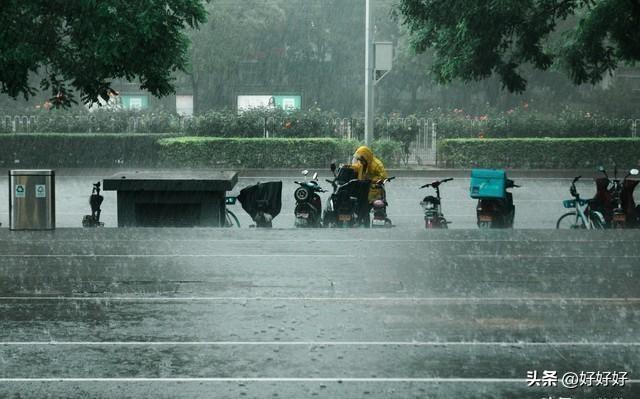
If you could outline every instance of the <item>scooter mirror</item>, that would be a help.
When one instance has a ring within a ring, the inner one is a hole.
[[[605,172],[605,168],[602,166],[598,166],[597,170],[600,172]]]
[[[630,171],[630,175],[637,176],[640,172],[638,169],[631,169]]]
[[[317,180],[318,176],[318,175],[317,171],[316,173],[314,173],[312,178],[313,180]]]
[[[304,170],[300,173],[302,173],[302,175],[307,176],[309,172],[308,170]]]

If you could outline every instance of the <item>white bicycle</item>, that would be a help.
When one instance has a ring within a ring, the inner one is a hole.
[[[591,208],[594,201],[582,199],[577,191],[575,184],[582,176],[577,176],[572,182],[570,190],[573,199],[566,200],[562,201],[565,208],[574,210],[563,215],[559,218],[556,224],[556,229],[605,229],[605,223],[604,214]]]

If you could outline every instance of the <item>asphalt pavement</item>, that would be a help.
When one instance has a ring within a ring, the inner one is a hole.
[[[555,399],[640,398],[640,231],[559,231],[552,229],[569,189],[570,177],[545,175],[513,177],[524,186],[513,194],[517,205],[516,230],[479,231],[474,225],[474,201],[468,198],[468,180],[462,174],[442,189],[445,213],[454,223],[449,231],[427,231],[422,228],[419,186],[444,172],[434,171],[402,176],[389,185],[390,215],[397,226],[392,229],[293,229],[293,176],[243,176],[235,192],[252,183],[276,178],[284,180],[283,211],[271,230],[246,228],[250,222],[238,207],[243,229],[78,228],[92,184],[104,171],[94,174],[64,173],[57,177],[58,230],[50,232],[12,232],[6,229],[7,213],[0,214],[0,398],[301,398],[454,398]],[[107,192],[102,210],[106,226],[115,226],[115,194]],[[587,180],[578,187],[588,197],[593,189]],[[7,203],[6,190],[0,190],[0,204]]]
[[[488,231],[468,230],[430,231],[398,228],[387,230],[270,229],[59,229],[53,232],[12,232],[0,229],[0,363],[0,397],[14,398],[207,398],[211,397],[436,398],[639,398],[640,339],[639,232],[630,231],[571,231],[539,230]],[[559,380],[555,386],[528,387],[527,374],[547,370],[562,378],[567,372],[628,372],[624,386],[564,388]]]

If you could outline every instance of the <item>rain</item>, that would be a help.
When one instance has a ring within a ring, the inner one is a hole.
[[[583,399],[640,397],[640,189],[640,64],[639,7],[621,2],[416,0],[181,0],[44,3],[30,0],[9,0],[0,7],[0,238],[0,398],[408,398]]]

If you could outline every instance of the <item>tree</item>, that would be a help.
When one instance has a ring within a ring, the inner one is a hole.
[[[139,80],[142,88],[159,97],[174,92],[172,74],[186,66],[188,41],[183,31],[187,27],[195,28],[207,18],[202,0],[148,0],[144,1],[100,0],[71,1],[65,0],[2,0],[0,15],[0,92],[15,98],[22,94],[27,99],[38,91],[28,81],[34,75],[42,76],[40,90],[51,90],[55,106],[69,106],[75,102],[73,90],[79,91],[83,102],[97,102],[99,98],[107,100],[112,92],[111,81],[115,79]]]
[[[260,62],[261,67],[265,68],[265,59],[275,45],[282,46],[282,38],[278,37],[281,31],[285,31],[284,24],[284,13],[281,8],[281,0],[275,0],[267,2],[256,0],[214,1],[208,7],[210,18],[201,28],[190,32],[191,45],[189,50],[190,62],[187,73],[191,82],[195,103],[195,112],[201,112],[214,107],[223,108],[232,105],[240,83],[243,79],[240,72],[243,63]],[[269,75],[269,71],[261,70],[261,75]]]
[[[507,89],[512,92],[523,92],[528,84],[520,67],[529,64],[540,70],[547,70],[554,64],[563,67],[575,84],[600,82],[604,74],[613,72],[620,63],[640,61],[640,2],[634,0],[400,0],[398,11],[404,24],[408,26],[411,34],[413,48],[419,53],[433,47],[436,57],[432,70],[439,81],[445,83],[458,79],[466,81],[481,80],[496,74]],[[549,36],[569,17],[575,17],[577,22],[563,31],[563,42],[556,46]]]

